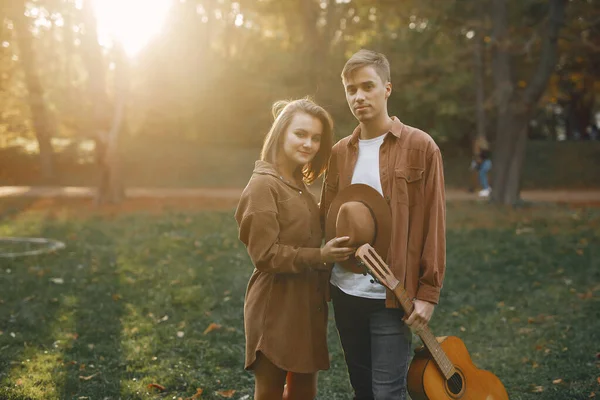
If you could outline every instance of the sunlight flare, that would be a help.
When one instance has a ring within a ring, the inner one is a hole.
[[[104,47],[112,41],[120,42],[128,56],[134,56],[145,46],[152,37],[159,33],[161,29],[172,2],[172,0],[92,0],[97,22],[99,41]]]

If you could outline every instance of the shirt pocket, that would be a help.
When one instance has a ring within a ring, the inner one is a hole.
[[[396,201],[401,204],[405,204],[411,207],[422,202],[423,198],[423,183],[424,169],[415,167],[403,167],[395,170],[395,191]]]

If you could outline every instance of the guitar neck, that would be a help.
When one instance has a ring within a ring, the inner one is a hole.
[[[388,266],[381,257],[368,243],[357,248],[356,255],[378,281],[392,291],[401,304],[406,316],[411,315],[414,309],[414,305],[413,301],[408,295],[403,286],[393,274],[390,270]],[[418,334],[436,362],[446,379],[450,379],[456,372],[454,367],[441,347],[436,338],[427,325]]]
[[[422,341],[429,351],[438,366],[446,378],[449,379],[456,371],[452,363],[448,358],[434,335],[427,324],[418,334]],[[414,304],[407,294],[405,289],[399,284],[393,289],[394,294],[401,304],[406,316],[409,316],[414,311]]]

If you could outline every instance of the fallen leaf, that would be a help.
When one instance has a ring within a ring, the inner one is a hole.
[[[220,325],[216,323],[212,323],[205,329],[206,330],[202,333],[206,335],[214,330],[217,330],[221,328],[221,325]]]
[[[536,393],[540,393],[544,391],[544,390],[543,386],[534,386],[531,391],[532,392]]]
[[[23,381],[22,379],[18,379],[16,382],[16,385],[19,386],[23,385]]]
[[[200,398],[203,392],[203,389],[201,388],[197,388],[197,392],[191,397],[185,400],[195,400]]]
[[[563,382],[564,381],[560,378],[556,379],[551,382],[554,384],[559,384]]]
[[[461,332],[465,332],[466,330],[466,328],[462,326],[461,325],[460,330]]]
[[[221,391],[217,391],[216,393],[220,396],[227,398],[232,398],[236,391],[237,390],[225,390]]]
[[[590,290],[590,291],[583,293],[577,293],[577,295],[580,299],[584,300],[591,299],[594,297],[594,293]]]
[[[182,331],[178,331],[177,333],[177,337],[182,338],[184,337],[185,333]]]
[[[64,279],[62,278],[50,278],[50,280],[52,283],[59,284],[64,284]]]
[[[589,396],[587,397],[590,398],[594,398],[596,396],[595,393],[596,392],[591,392]]]
[[[597,379],[597,381],[600,385],[600,375]]]
[[[163,316],[160,320],[159,318],[158,323],[167,321],[170,318],[168,317],[170,316],[167,315]]]
[[[112,297],[113,301],[117,302],[118,301],[123,297],[119,294],[113,294]]]
[[[166,388],[164,386],[154,383],[152,383],[147,386],[150,389],[155,388],[161,391],[164,391]]]
[[[79,379],[86,381],[90,380],[91,379],[101,373],[99,372],[98,372],[94,374],[89,376],[79,376]]]

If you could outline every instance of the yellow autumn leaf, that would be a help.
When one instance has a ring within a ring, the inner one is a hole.
[[[93,378],[99,374],[99,372],[92,375],[88,376],[81,376],[80,374],[79,379],[86,381],[87,381]]]
[[[216,323],[212,323],[205,329],[206,330],[202,333],[206,335],[214,330],[217,330],[221,328],[221,325],[220,325]]]
[[[232,398],[236,391],[237,390],[221,390],[223,391],[218,391],[216,392],[219,396],[227,398]]]

